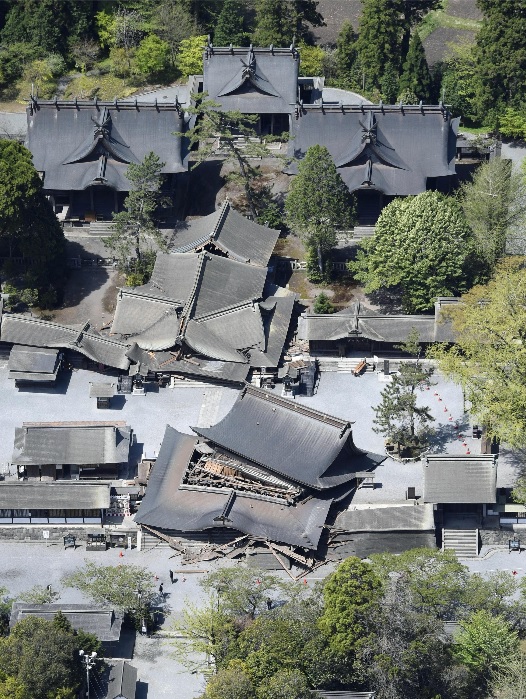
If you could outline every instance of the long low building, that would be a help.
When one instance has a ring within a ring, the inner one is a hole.
[[[183,536],[194,532],[226,528],[260,538],[309,550],[318,548],[332,505],[343,500],[353,492],[359,475],[374,469],[384,458],[364,452],[354,445],[351,422],[327,415],[248,384],[226,417],[215,426],[208,428],[193,428],[196,436],[182,434],[168,425],[163,442],[135,521],[148,527]]]

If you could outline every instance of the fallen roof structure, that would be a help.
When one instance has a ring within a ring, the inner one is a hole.
[[[280,232],[257,223],[246,218],[235,210],[227,199],[215,213],[206,216],[177,224],[171,246],[171,251],[176,253],[208,251],[222,255],[241,262],[251,263],[255,265],[266,266],[273,251]]]
[[[17,386],[20,383],[55,383],[60,365],[61,355],[58,349],[47,348],[18,345],[14,345],[11,350],[9,357],[8,366],[9,371],[8,378],[15,381]]]
[[[91,422],[23,423],[22,427],[15,428],[14,451],[11,460],[11,464],[22,465],[69,464],[81,465],[88,464],[116,464],[128,462],[132,431],[123,421],[117,422]]]
[[[279,363],[288,331],[296,295],[278,287],[274,294],[264,299],[264,291],[267,269],[206,252],[159,254],[149,283],[141,287],[120,290],[111,333],[130,345],[136,343],[140,349],[152,352],[167,350],[177,347],[179,351],[178,359],[184,359],[187,354],[227,363],[234,363],[260,367],[275,367]],[[143,354],[142,359],[147,364],[149,358]]]
[[[374,469],[384,458],[359,450],[353,443],[351,423],[305,407],[247,384],[227,417],[212,429],[192,428],[198,437],[181,434],[168,425],[158,457],[151,473],[146,493],[135,519],[139,524],[168,531],[193,532],[220,527],[226,527],[258,538],[313,551],[317,549],[332,504],[346,497],[355,487],[357,472]]]
[[[123,618],[121,613],[109,608],[101,608],[86,604],[63,604],[59,603],[41,604],[35,604],[23,602],[13,602],[9,624],[11,628],[20,621],[29,617],[36,617],[51,621],[55,618],[56,614],[60,612],[66,617],[75,631],[81,630],[97,637],[99,641],[108,643],[118,641],[120,637]]]
[[[25,346],[69,349],[78,352],[94,362],[128,371],[130,363],[127,353],[130,349],[130,343],[124,343],[117,340],[100,335],[88,322],[82,325],[73,326],[65,325],[17,314],[3,314],[1,320],[0,337],[2,341]]]

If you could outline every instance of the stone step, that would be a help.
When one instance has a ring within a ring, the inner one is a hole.
[[[459,558],[473,558],[478,556],[479,550],[479,538],[478,529],[470,530],[446,529],[442,529],[442,551],[450,550],[454,551]]]

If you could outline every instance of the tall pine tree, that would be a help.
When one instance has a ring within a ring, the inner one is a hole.
[[[356,45],[358,55],[365,77],[365,88],[370,89],[380,89],[382,78],[386,64],[390,61],[397,69],[400,64],[400,35],[399,12],[392,0],[364,0],[359,27],[359,35]]]
[[[337,40],[337,68],[339,80],[345,83],[350,81],[350,74],[356,60],[357,55],[356,46],[356,37],[353,26],[349,20],[345,20],[342,24]]]
[[[415,94],[419,100],[429,103],[431,99],[432,81],[422,42],[417,31],[415,32],[411,40],[408,53],[403,68],[403,72],[399,84],[399,91],[402,93],[409,91]]]
[[[295,28],[291,14],[289,5],[286,0],[256,0],[255,11],[256,9],[256,23],[255,30],[252,37],[252,43],[256,46],[268,46],[271,44],[278,47],[284,47],[291,44],[294,34]]]
[[[307,246],[314,255],[321,274],[325,273],[325,264],[336,241],[336,228],[349,228],[354,222],[354,200],[342,179],[327,148],[319,145],[314,145],[308,149],[298,166],[298,173],[292,183],[285,204],[287,219],[290,227],[296,232],[304,237]]]
[[[214,31],[213,42],[216,46],[227,46],[231,44],[235,46],[244,46],[247,42],[244,30],[245,18],[245,3],[241,0],[225,0]]]

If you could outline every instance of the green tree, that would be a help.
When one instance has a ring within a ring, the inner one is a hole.
[[[468,223],[474,235],[474,240],[479,256],[486,263],[489,270],[493,270],[498,260],[505,254],[506,240],[521,237],[526,220],[526,183],[523,175],[513,170],[511,161],[505,159],[495,158],[482,164],[475,172],[471,181],[463,184],[460,189],[460,201]]]
[[[344,83],[349,83],[351,76],[351,71],[355,63],[357,55],[356,44],[356,35],[353,26],[349,20],[344,20],[337,38],[337,64],[338,78]]]
[[[252,43],[257,46],[268,46],[272,44],[277,47],[283,47],[291,45],[294,33],[294,27],[292,18],[290,12],[290,6],[286,0],[256,0],[255,8],[256,14],[256,22],[254,32],[252,38]]]
[[[469,619],[460,622],[461,630],[455,639],[454,652],[455,659],[471,672],[479,689],[485,691],[492,678],[493,673],[504,670],[508,663],[519,653],[519,640],[517,634],[504,619],[498,616],[493,616],[485,610],[475,612]]]
[[[459,203],[437,192],[428,191],[417,196],[394,200],[382,210],[375,229],[375,235],[361,243],[356,260],[349,263],[349,268],[357,280],[364,282],[367,294],[382,288],[400,292],[405,312],[426,311],[432,308],[437,296],[455,296],[465,290],[470,284],[476,270],[477,259],[474,250],[471,232]]]
[[[37,585],[32,588],[19,595],[18,599],[31,604],[47,604],[55,602],[59,599],[60,595],[58,591],[52,589],[50,586],[46,587],[39,585]]]
[[[431,100],[432,81],[427,62],[423,45],[418,32],[415,32],[411,41],[407,55],[403,67],[403,71],[399,83],[399,90],[403,92],[405,90],[410,90],[417,95],[418,99],[428,104]]]
[[[0,671],[0,699],[30,699],[26,686],[15,677],[11,677]]]
[[[382,98],[387,104],[391,104],[395,103],[399,92],[399,78],[397,69],[390,60],[386,65],[381,80],[380,86]]]
[[[223,568],[209,574],[200,581],[200,585],[210,594],[216,593],[218,607],[227,615],[239,619],[254,619],[256,615],[267,609],[267,600],[277,593],[283,593],[287,599],[297,593],[296,587],[284,585],[278,577],[267,572],[253,568],[237,566],[236,568]]]
[[[399,21],[399,11],[395,3],[390,0],[364,0],[359,25],[359,35],[356,43],[356,47],[361,66],[366,79],[366,89],[381,89],[381,80],[386,66],[389,62],[397,68],[400,64],[400,43],[401,33]]]
[[[315,314],[330,314],[335,313],[336,309],[328,297],[325,293],[321,292],[316,298],[315,300],[313,309]]]
[[[114,566],[101,566],[89,561],[81,568],[63,579],[64,586],[78,589],[96,604],[109,605],[124,612],[131,613],[139,607],[148,607],[154,600],[156,592],[150,571],[145,568],[131,564]],[[140,601],[137,595],[140,590]]]
[[[217,24],[214,31],[213,40],[215,46],[227,46],[231,44],[234,46],[244,46],[247,42],[247,34],[245,30],[246,14],[246,4],[240,0],[224,0],[223,6],[219,15]]]
[[[380,405],[373,407],[375,414],[373,430],[387,437],[390,442],[407,447],[425,445],[427,441],[426,427],[434,420],[429,411],[429,406],[418,405],[418,393],[431,385],[432,368],[424,368],[418,360],[414,363],[401,362],[398,372],[386,386],[382,392]]]
[[[440,8],[443,4],[443,0],[394,0],[394,5],[400,14],[399,23],[403,32],[401,43],[401,56],[402,62],[405,60],[410,46],[411,34],[413,28],[419,24],[427,13]]]
[[[319,270],[323,276],[325,270],[325,264],[336,241],[335,228],[347,228],[352,225],[354,218],[354,201],[339,174],[327,147],[316,145],[309,148],[298,166],[298,173],[292,182],[285,204],[286,216],[290,228],[303,237],[308,247],[316,251]]]
[[[237,661],[233,661],[228,667],[218,671],[218,673],[210,678],[205,691],[200,699],[256,699],[256,696],[253,685],[249,677],[244,670],[241,662]]]
[[[526,392],[523,378],[526,372],[526,355],[524,351],[526,320],[526,271],[524,267],[524,258],[506,258],[497,265],[493,278],[485,285],[476,286],[461,298],[461,302],[448,312],[455,335],[455,344],[451,346],[438,345],[432,349],[431,356],[438,359],[440,370],[451,379],[462,385],[466,398],[471,404],[471,412],[478,423],[484,425],[490,437],[496,437],[514,447],[526,447]]]
[[[189,75],[196,74],[198,75],[202,73],[203,59],[203,50],[207,40],[204,34],[199,36],[193,36],[186,39],[182,39],[179,44],[179,48],[176,57],[176,67],[184,78],[188,78]]]
[[[191,148],[198,146],[198,150],[194,150],[194,169],[211,157],[217,157],[218,148],[225,165],[233,165],[235,169],[227,175],[227,179],[243,186],[247,207],[254,219],[258,219],[270,203],[267,196],[261,197],[262,189],[261,181],[262,175],[259,165],[255,166],[253,161],[271,157],[271,152],[267,149],[266,141],[282,140],[289,136],[283,133],[280,137],[267,137],[264,142],[258,139],[254,126],[259,116],[232,112],[222,112],[219,104],[207,98],[207,92],[192,96],[195,106],[188,107],[187,111],[196,117],[195,126],[184,133],[176,134],[187,138]]]
[[[526,655],[522,652],[509,659],[504,667],[496,671],[494,671],[490,685],[491,692],[495,699],[526,699]]]
[[[479,117],[477,110],[477,94],[479,90],[479,84],[480,76],[478,71],[477,60],[473,50],[473,45],[468,43],[454,45],[450,54],[446,57],[443,67],[441,87],[441,97],[445,104],[449,105],[454,116],[461,116],[464,122],[471,123],[479,123]],[[480,123],[486,123],[481,115]]]
[[[297,670],[281,670],[259,686],[257,694],[258,699],[312,699],[312,694],[307,679],[301,671]]]
[[[8,590],[4,587],[0,586],[0,637],[9,634],[9,624],[11,611],[12,601],[8,595]]]
[[[433,699],[440,697],[447,699],[462,696],[465,683],[450,673],[451,659],[444,638],[444,624],[427,610],[423,610],[414,602],[412,593],[403,577],[393,576],[385,580],[385,590],[382,600],[369,617],[371,632],[360,648],[360,659],[368,684],[374,688],[379,699]]]
[[[153,6],[152,11],[151,27],[159,37],[161,39],[168,44],[170,51],[170,59],[172,66],[176,66],[177,62],[177,55],[182,40],[189,39],[194,36],[203,36],[203,29],[198,23],[188,7],[177,0],[164,0]]]
[[[522,108],[507,107],[498,117],[498,130],[503,136],[515,139],[522,139],[526,137],[526,120]]]
[[[83,673],[78,652],[80,648],[77,638],[73,632],[64,630],[52,622],[36,617],[28,617],[15,625],[9,636],[0,640],[0,671],[15,679],[27,688],[28,696],[32,699],[48,699],[51,693],[67,688],[77,689],[83,677]]]
[[[319,621],[319,628],[327,637],[331,648],[348,656],[353,656],[358,650],[369,632],[368,627],[368,617],[373,611],[380,600],[382,591],[382,583],[380,578],[369,564],[355,557],[350,557],[341,563],[336,570],[327,578],[323,587],[324,609]]]
[[[507,106],[520,108],[526,96],[526,17],[522,3],[515,0],[478,0],[478,5],[483,14],[482,26],[477,35],[475,56],[477,61],[477,71],[480,76],[480,83],[477,94],[477,111],[480,120],[494,126],[498,116]]]
[[[438,618],[447,620],[456,618],[463,607],[464,593],[469,577],[467,568],[459,562],[454,553],[450,551],[443,552],[427,548],[417,548],[403,552],[399,555],[388,553],[371,555],[371,565],[376,574],[386,581],[393,577],[402,579],[412,595],[412,605],[419,611],[432,614]]]
[[[32,163],[31,153],[23,146],[14,141],[0,140],[0,256],[11,258],[21,256],[28,260],[26,279],[31,280],[25,287],[36,288],[42,293],[51,286],[57,290],[61,285],[65,275],[65,241],[63,232],[42,190],[42,182]]]
[[[170,48],[168,44],[154,34],[150,34],[142,39],[136,51],[134,59],[136,70],[146,79],[152,79],[158,77],[165,72],[168,66],[170,55]]]
[[[162,169],[164,165],[155,153],[150,152],[141,163],[131,163],[127,170],[126,175],[131,184],[131,189],[124,202],[125,210],[114,215],[111,234],[104,243],[118,258],[122,267],[126,269],[129,256],[134,253],[136,261],[135,272],[143,272],[142,263],[148,261],[144,254],[155,242],[161,250],[167,246],[156,224],[155,216],[159,206],[164,202],[161,191],[162,183]]]
[[[187,601],[180,618],[173,623],[172,628],[177,637],[172,643],[178,657],[183,664],[193,671],[202,668],[202,655],[206,656],[209,664],[217,670],[225,666],[232,648],[235,644],[238,630],[235,624],[235,620],[222,610],[216,594],[210,594],[205,603],[197,606]]]
[[[324,62],[325,51],[320,46],[310,46],[303,44],[300,47],[300,75],[305,76],[315,76],[322,75]]]

